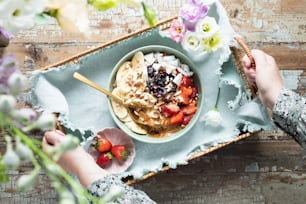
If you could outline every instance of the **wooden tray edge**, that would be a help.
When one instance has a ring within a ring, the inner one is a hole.
[[[176,15],[169,18],[159,22],[155,27],[147,27],[136,31],[113,40],[104,44],[102,44],[96,47],[77,54],[73,56],[67,58],[55,63],[39,69],[42,70],[46,70],[58,67],[67,63],[71,63],[75,64],[78,63],[80,57],[84,57],[83,56],[99,50],[121,41],[140,34],[158,27],[162,30],[165,30],[170,27],[171,22],[179,16]],[[222,148],[236,142],[249,137],[261,131],[256,132],[249,132],[239,135],[234,139],[225,143],[221,143],[217,145],[207,149],[207,150],[196,153],[190,157],[187,161],[189,162],[195,159]],[[245,77],[241,68],[241,59],[242,53],[241,49],[235,47],[231,47],[231,49],[234,61],[237,67],[237,70],[244,82],[248,85]],[[122,179],[126,184],[130,185],[147,179],[159,173],[172,169],[172,168],[166,165],[162,169],[157,172],[149,172],[139,179],[135,179],[130,177],[127,177]],[[63,129],[62,125],[58,122],[56,127]],[[251,91],[253,90],[248,89]]]
[[[189,162],[195,159],[205,155],[214,151],[220,149],[233,143],[237,142],[241,140],[249,137],[261,131],[257,131],[255,132],[249,132],[242,134],[238,136],[234,139],[230,141],[222,143],[207,149],[207,150],[196,153],[189,158],[188,161]],[[125,183],[129,185],[137,183],[137,182],[145,180],[162,172],[172,169],[174,169],[168,166],[164,166],[160,171],[156,172],[150,172],[144,175],[143,177],[139,179],[127,178],[123,179]]]

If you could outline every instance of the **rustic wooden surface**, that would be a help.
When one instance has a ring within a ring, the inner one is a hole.
[[[306,203],[306,151],[300,147],[289,137],[277,128],[276,130],[263,132],[194,160],[188,166],[181,166],[174,170],[167,171],[133,185],[137,188],[145,191],[153,199],[159,203],[169,204],[174,203],[194,204],[199,203],[226,203],[230,204],[251,203],[259,204],[264,203],[293,203],[298,204]],[[306,96],[306,1],[302,0],[221,0],[228,13],[234,29],[245,38],[251,48],[263,49],[275,57],[281,70],[286,84],[302,95]],[[94,33],[89,39],[73,34],[62,33],[56,24],[40,25],[29,31],[20,33],[5,51],[6,53],[14,52],[18,58],[24,71],[30,71],[49,65],[86,50],[147,26],[142,17],[142,13],[123,6],[103,13],[96,13],[91,18],[91,26]],[[0,186],[0,203],[45,203],[57,203],[56,195],[46,175],[42,173],[36,188],[26,193],[15,192],[15,186],[16,178],[32,167],[25,165],[20,171],[10,172],[11,178],[9,183]],[[176,15],[180,6],[187,1],[181,0],[148,0],[147,3],[157,11],[160,19],[164,19]],[[5,150],[5,145],[1,137],[0,144],[1,153]],[[297,85],[291,82],[298,79]]]

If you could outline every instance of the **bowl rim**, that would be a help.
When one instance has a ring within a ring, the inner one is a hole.
[[[191,120],[186,127],[168,136],[162,137],[151,137],[145,134],[140,134],[136,133],[131,130],[117,117],[112,108],[111,102],[111,98],[108,97],[108,107],[111,115],[114,121],[118,127],[120,129],[128,135],[136,140],[147,143],[156,143],[154,144],[170,142],[186,135],[186,133],[192,129],[196,123],[199,118],[202,109],[204,98],[202,82],[201,82],[198,71],[196,67],[189,57],[188,57],[180,51],[168,46],[160,45],[146,45],[148,46],[143,46],[132,50],[126,53],[116,64],[112,70],[109,78],[108,85],[108,90],[111,91],[113,90],[113,82],[115,78],[117,72],[121,65],[125,62],[132,59],[132,58],[138,51],[142,51],[144,54],[152,52],[163,52],[174,55],[183,63],[188,65],[195,74],[197,78],[197,81],[199,90],[198,94],[199,94],[197,105],[197,112],[193,116]]]

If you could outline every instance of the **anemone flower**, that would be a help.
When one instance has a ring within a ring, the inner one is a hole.
[[[219,26],[216,21],[215,18],[207,16],[206,17],[202,19],[197,23],[196,28],[196,32],[204,38],[208,38],[212,37],[215,33],[219,31]]]
[[[205,51],[206,50],[208,52],[213,52],[219,49],[222,45],[222,41],[220,35],[220,33],[218,32],[216,33],[211,37],[209,38],[203,38],[202,41],[202,45]]]
[[[191,31],[195,31],[195,27],[197,22],[201,19],[205,17],[207,15],[209,8],[208,6],[203,4],[204,3],[199,2],[196,0],[190,0],[188,4],[183,5],[181,9],[180,10],[180,16],[184,19],[186,27],[187,30]]]
[[[196,54],[197,54],[203,51],[203,49],[201,45],[201,39],[196,33],[187,31],[189,32],[186,32],[185,37],[183,39],[182,44],[183,48],[189,52]]]
[[[173,20],[169,30],[170,34],[170,35],[172,39],[173,40],[178,43],[182,41],[184,37],[186,30],[185,26],[182,19],[180,18]]]

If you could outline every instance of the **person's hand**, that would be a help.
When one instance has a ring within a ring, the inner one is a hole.
[[[256,49],[250,51],[255,61],[256,68],[252,67],[250,59],[246,56],[244,56],[243,61],[245,65],[245,73],[247,74],[249,81],[257,86],[258,90],[258,94],[259,98],[266,107],[272,108],[275,103],[280,92],[283,86],[283,83],[279,71],[278,67],[273,57],[260,50],[254,50]]]
[[[108,173],[97,165],[92,156],[87,153],[82,147],[78,146],[78,147],[72,150],[67,151],[62,154],[58,161],[58,163],[66,172],[71,173],[77,176],[83,186],[87,186],[91,183],[97,179],[101,178],[108,174]],[[58,130],[53,131],[49,131],[45,133],[42,141],[43,143],[43,150],[45,151],[52,146],[56,146],[61,144],[64,140],[65,134]]]
[[[77,173],[75,172],[78,168],[78,165],[79,161],[86,160],[93,160],[93,158],[88,154],[79,146],[78,147],[72,150],[67,151],[61,155],[61,156],[58,161],[58,163],[66,172],[71,173]],[[56,131],[49,131],[44,134],[43,141],[43,150],[47,153],[47,149],[51,146],[57,146],[61,144],[65,138],[65,134],[58,130],[54,130]]]

